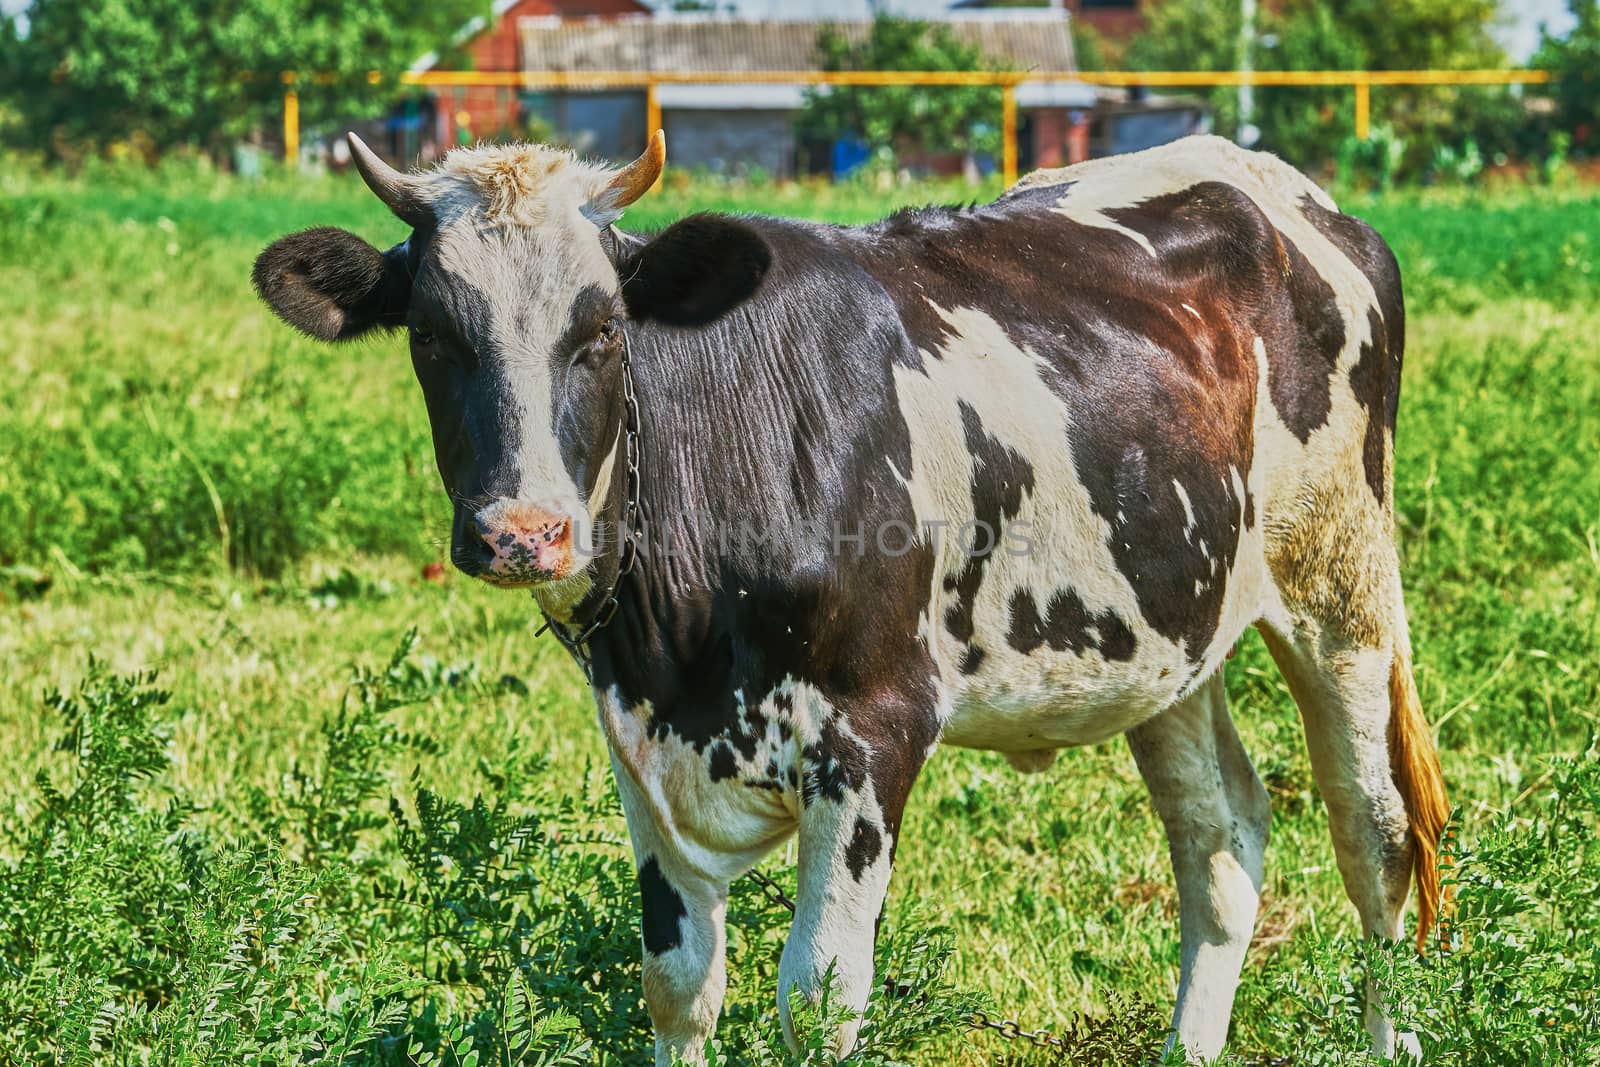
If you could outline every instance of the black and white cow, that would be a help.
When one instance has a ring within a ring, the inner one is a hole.
[[[1208,137],[1029,177],[990,205],[905,211],[864,227],[698,214],[643,238],[613,228],[621,212],[656,181],[665,154],[659,133],[641,160],[617,171],[542,145],[459,149],[427,173],[398,174],[352,138],[365,181],[412,232],[385,253],[343,230],[313,229],[278,240],[258,258],[259,292],[288,323],[327,341],[405,327],[454,513],[452,559],[465,573],[532,593],[569,638],[580,638],[635,850],[643,906],[644,990],[657,1032],[657,1062],[699,1061],[724,999],[724,919],[729,883],[798,832],[798,908],[779,968],[784,1024],[791,987],[813,995],[831,963],[848,1004],[864,1005],[872,982],[873,946],[905,803],[923,762],[938,742],[1003,751],[1022,770],[1043,768],[1057,749],[1126,735],[1167,830],[1181,901],[1181,969],[1173,1032],[1197,1058],[1219,1054],[1259,901],[1269,801],[1230,720],[1219,668],[1247,626],[1260,627],[1300,706],[1345,885],[1367,934],[1398,939],[1412,872],[1419,887],[1421,940],[1438,909],[1435,851],[1447,807],[1436,754],[1412,684],[1390,488],[1405,319],[1396,264],[1384,241],[1286,164]],[[1407,1044],[1369,994],[1367,1025],[1379,1053]],[[841,1056],[853,1046],[857,1023],[832,1036]]]

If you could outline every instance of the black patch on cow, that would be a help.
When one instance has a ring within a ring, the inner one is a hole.
[[[1308,195],[1301,203],[1302,212],[1372,283],[1378,307],[1369,311],[1370,342],[1364,345],[1350,378],[1352,389],[1368,416],[1368,428],[1363,444],[1363,465],[1367,482],[1380,504],[1386,503],[1387,487],[1384,471],[1384,429],[1393,437],[1397,421],[1405,341],[1405,314],[1403,288],[1398,265],[1392,250],[1377,232],[1359,219],[1325,208]]]
[[[1349,377],[1353,393],[1367,414],[1367,423],[1363,438],[1363,468],[1366,481],[1381,506],[1386,500],[1385,455],[1385,409],[1387,405],[1385,394],[1390,382],[1388,361],[1383,357],[1383,322],[1375,308],[1369,313],[1369,322],[1374,340],[1363,344],[1359,360],[1351,368]]]
[[[846,849],[846,861],[854,880],[859,883],[867,869],[877,861],[882,849],[881,835],[877,829],[863,818],[857,817],[851,837]]]
[[[974,644],[968,644],[964,650],[959,666],[959,670],[962,675],[971,675],[977,672],[981,666],[986,656],[984,649]]]
[[[639,868],[638,876],[642,905],[642,932],[644,947],[652,955],[659,956],[682,945],[681,921],[688,915],[682,896],[665,878],[655,857],[651,857]]]
[[[1289,237],[1278,234],[1277,259],[1286,297],[1268,308],[1261,327],[1267,365],[1269,394],[1280,419],[1303,445],[1313,432],[1325,425],[1331,409],[1331,375],[1346,342],[1346,324],[1333,289]]]
[[[858,792],[866,783],[869,769],[866,750],[852,737],[842,731],[836,719],[830,719],[821,725],[818,739],[802,749],[802,802],[808,806],[820,799],[842,801],[848,793]]]
[[[678,221],[642,246],[629,252],[618,265],[623,297],[632,318],[641,321],[654,320],[675,326],[694,327],[713,322],[754,295],[771,266],[772,253],[762,235],[742,220],[715,214],[699,214]]]
[[[719,741],[711,747],[708,768],[710,780],[716,782],[733,778],[737,773],[737,766],[733,750],[727,742]]]
[[[1089,611],[1075,590],[1063,589],[1053,593],[1042,615],[1032,594],[1024,590],[1014,593],[1010,602],[1010,626],[1006,641],[1025,656],[1048,644],[1055,652],[1069,651],[1079,655],[1090,649],[1098,651],[1108,662],[1132,660],[1136,644],[1135,637],[1126,622],[1113,610],[1097,613]]]
[[[977,411],[965,401],[958,401],[966,442],[973,459],[971,490],[974,524],[968,531],[949,529],[943,535],[964,538],[960,547],[967,553],[963,567],[954,577],[946,576],[945,588],[956,595],[944,618],[947,631],[959,641],[970,642],[974,632],[973,610],[987,562],[994,553],[1002,550],[1008,521],[1019,515],[1024,494],[1034,491],[1034,472],[1027,460],[985,431]]]

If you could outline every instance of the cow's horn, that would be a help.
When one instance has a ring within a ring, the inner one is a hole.
[[[431,219],[432,209],[422,195],[417,181],[391,167],[367,146],[354,132],[347,134],[355,164],[366,185],[397,217],[415,227],[422,225]]]
[[[659,129],[654,134],[642,155],[633,162],[617,171],[606,190],[612,194],[608,199],[610,207],[619,211],[641,198],[655,183],[661,174],[665,160],[665,132]]]

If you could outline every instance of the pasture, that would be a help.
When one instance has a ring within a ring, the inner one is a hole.
[[[345,225],[383,246],[404,231],[353,178],[249,183],[186,169],[54,176],[7,164],[0,174],[0,996],[0,1063],[466,1062],[638,1063],[650,1034],[638,988],[637,894],[600,734],[578,670],[539,625],[532,600],[469,582],[445,567],[447,521],[420,396],[398,340],[327,349],[291,335],[253,297],[250,261],[276,235],[313,225]],[[1455,944],[1424,959],[1358,943],[1292,702],[1256,637],[1244,643],[1226,671],[1234,716],[1275,802],[1264,902],[1235,1017],[1233,1053],[1305,1063],[1361,1063],[1360,973],[1375,972],[1435,1063],[1580,1063],[1600,1060],[1600,768],[1600,196],[1540,191],[1342,197],[1395,245],[1406,279],[1410,319],[1395,482],[1419,687],[1453,797],[1460,901]],[[1047,773],[1022,777],[995,755],[950,749],[935,754],[912,797],[886,923],[886,978],[911,990],[879,1000],[857,1064],[1132,1063],[1159,1043],[1178,970],[1177,904],[1162,834],[1125,744],[1065,751]],[[771,995],[787,915],[744,881],[731,908],[727,1063],[778,1063]],[[676,180],[629,212],[626,225],[644,229],[703,207],[864,221],[903,203],[974,195],[963,188],[734,188]],[[1061,1055],[963,1027],[974,1004],[1052,1031],[1078,1020],[1079,1050]],[[792,887],[792,852],[780,849],[762,868]],[[155,683],[111,679],[155,669]]]

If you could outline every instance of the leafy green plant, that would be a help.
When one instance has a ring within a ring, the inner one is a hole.
[[[1549,768],[1551,804],[1532,819],[1500,814],[1469,840],[1456,845],[1447,870],[1456,895],[1445,944],[1420,957],[1407,945],[1352,941],[1343,935],[1319,939],[1303,964],[1275,973],[1272,994],[1296,1009],[1272,1016],[1281,1042],[1294,1050],[1297,1064],[1332,1065],[1376,1063],[1367,1050],[1361,1018],[1365,997],[1359,976],[1369,974],[1400,1027],[1416,1032],[1428,1064],[1508,1066],[1530,1064],[1588,1063],[1600,1060],[1600,1004],[1592,994],[1600,980],[1600,946],[1592,934],[1600,925],[1600,845],[1593,830],[1600,819],[1600,753],[1591,745],[1582,758],[1553,760]],[[1450,840],[1462,842],[1458,827],[1452,827]]]
[[[0,1062],[34,1065],[147,1060],[188,1063],[346,1061],[405,1016],[400,994],[412,984],[383,945],[358,958],[343,918],[316,907],[325,883],[342,875],[336,868],[314,875],[259,842],[218,847],[193,822],[194,807],[178,796],[160,797],[151,781],[167,769],[168,726],[158,715],[170,698],[149,675],[113,676],[94,661],[73,694],[52,693],[45,701],[64,725],[57,749],[68,757],[61,785],[44,770],[37,775],[38,810],[32,831],[8,837],[17,858],[0,863],[0,993],[8,1008],[0,1025]]]

